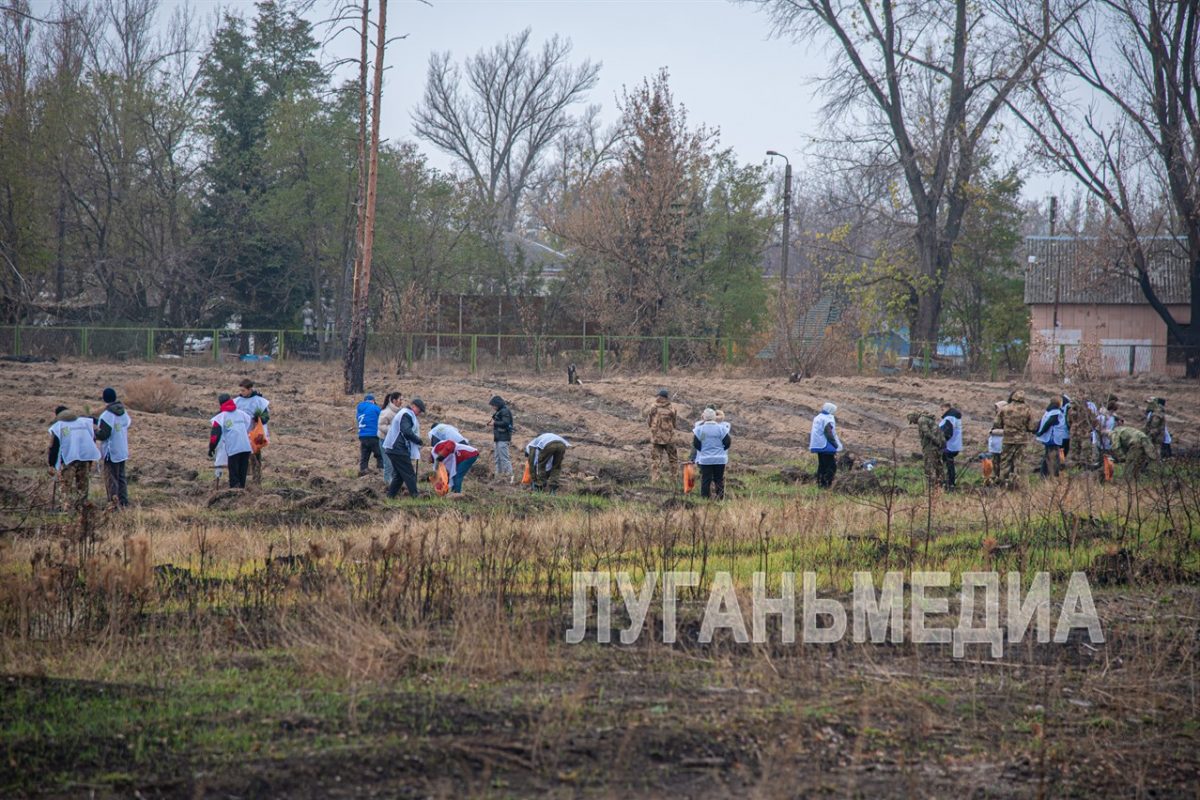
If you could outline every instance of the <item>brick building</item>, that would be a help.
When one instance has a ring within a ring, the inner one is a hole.
[[[1031,312],[1030,369],[1036,375],[1046,376],[1081,371],[1093,377],[1146,373],[1181,376],[1185,370],[1182,349],[1170,346],[1166,325],[1145,298],[1132,267],[1122,264],[1112,244],[1095,239],[1039,236],[1027,238],[1028,255],[1024,299]],[[1177,321],[1190,322],[1188,262],[1170,238],[1152,242],[1150,257],[1151,282],[1160,300],[1166,304]]]

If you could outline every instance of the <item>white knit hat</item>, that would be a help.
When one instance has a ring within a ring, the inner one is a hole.
[[[836,414],[837,406],[829,401],[822,406],[822,412],[826,414],[832,415]]]
[[[702,413],[702,421],[711,422],[716,420],[716,413],[714,409],[710,408],[705,408]]]

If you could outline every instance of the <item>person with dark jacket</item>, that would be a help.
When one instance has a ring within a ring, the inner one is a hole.
[[[374,455],[378,467],[383,468],[383,459],[378,432],[378,423],[382,409],[376,403],[372,394],[367,394],[362,402],[357,405],[356,414],[357,430],[360,448],[359,477],[367,474],[371,456]]]
[[[421,445],[419,416],[425,412],[426,406],[422,399],[414,397],[409,404],[399,412],[389,428],[388,434],[383,444],[384,452],[392,463],[393,477],[387,491],[387,498],[395,498],[403,484],[409,496],[415,498],[419,496],[414,462],[420,458]]]
[[[108,500],[111,506],[121,508],[128,507],[129,503],[126,473],[126,465],[129,455],[128,430],[133,422],[122,403],[118,402],[115,390],[111,387],[103,389],[102,398],[107,405],[99,418],[95,438],[100,444],[103,472]]]
[[[494,458],[496,477],[502,480],[506,475],[511,484],[514,478],[510,449],[514,425],[512,412],[501,396],[497,395],[491,398],[488,405],[494,410],[488,425],[492,428],[494,443]]]
[[[1052,398],[1049,403],[1036,431],[1037,438],[1044,446],[1044,457],[1039,471],[1042,476],[1057,477],[1059,471],[1062,445],[1068,436],[1068,428],[1065,414],[1062,409],[1062,401],[1058,398]]]
[[[810,434],[810,451],[817,455],[818,465],[816,477],[818,488],[828,488],[832,486],[837,471],[836,456],[843,448],[837,433],[835,416],[837,407],[834,403],[825,403],[818,414],[813,419]]]
[[[956,457],[962,451],[963,443],[962,434],[963,428],[962,413],[945,401],[942,405],[942,415],[940,426],[945,442],[942,456],[945,468],[947,490],[953,490],[956,485]]]

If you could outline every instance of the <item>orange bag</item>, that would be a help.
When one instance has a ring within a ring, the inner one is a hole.
[[[683,490],[685,494],[690,493],[694,490],[696,483],[696,469],[695,464],[684,464],[683,471]]]
[[[993,459],[989,457],[990,458],[984,458],[981,463],[983,476],[985,480],[991,480],[994,474],[994,464]]]
[[[249,437],[253,454],[257,454],[268,445],[268,442],[261,418],[256,418],[249,432]]]
[[[444,496],[449,492],[450,486],[450,481],[448,473],[444,463],[439,463],[433,479],[433,487],[436,494],[440,496]]]
[[[1112,481],[1114,476],[1115,469],[1113,460],[1109,455],[1105,454],[1103,457],[1103,476],[1105,481]]]
[[[532,480],[530,468],[530,464],[527,460],[526,463],[523,475],[521,482],[523,485],[527,485],[531,484]]]

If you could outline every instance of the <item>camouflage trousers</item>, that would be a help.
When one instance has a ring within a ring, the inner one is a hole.
[[[88,498],[90,482],[90,472],[93,467],[93,462],[77,461],[61,468],[60,486],[62,509],[78,513],[82,510]]]
[[[1069,449],[1067,453],[1068,463],[1074,466],[1089,467],[1096,463],[1090,435],[1077,436],[1072,436],[1069,440]]]
[[[249,460],[250,482],[255,486],[261,486],[262,480],[262,469],[263,455],[261,451],[258,453],[251,453]]]
[[[662,460],[666,460],[669,467],[669,475],[674,475],[678,470],[679,462],[676,444],[666,444],[652,443],[650,458],[650,475],[652,483],[658,481],[661,476]]]
[[[1023,460],[1026,446],[1024,443],[1011,443],[1005,442],[1002,447],[999,468],[996,475],[997,479],[1002,482],[1010,480],[1015,476]]]
[[[924,473],[926,480],[931,487],[941,486],[945,484],[945,466],[940,449],[934,448],[925,448],[923,451],[923,461]]]

